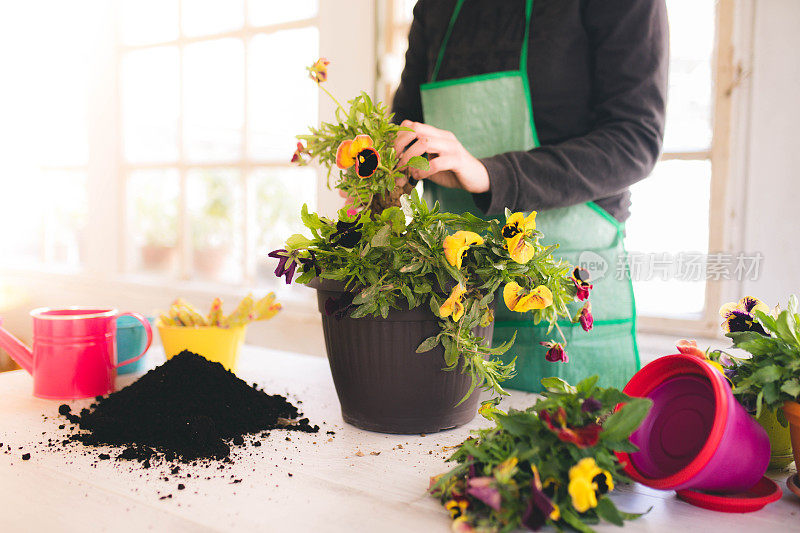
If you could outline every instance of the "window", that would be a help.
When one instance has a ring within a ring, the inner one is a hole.
[[[738,267],[729,263],[742,259],[730,254],[717,254],[722,248],[722,210],[729,131],[730,95],[719,87],[730,87],[733,3],[729,1],[701,0],[694,2],[667,0],[671,36],[670,73],[666,130],[662,157],[650,177],[632,187],[631,216],[627,224],[627,239],[641,328],[656,330],[695,330],[702,333],[712,333],[718,328],[713,318],[720,303],[720,289],[714,280],[723,280]],[[412,14],[414,0],[386,0],[384,10],[383,53],[381,71],[384,92],[390,95],[399,82]]]
[[[666,128],[662,157],[650,177],[632,187],[632,214],[627,226],[627,241],[639,315],[643,316],[642,325],[651,329],[678,329],[689,328],[712,334],[718,328],[714,317],[720,304],[719,281],[728,280],[741,265],[734,263],[754,259],[743,255],[722,254],[722,195],[727,165],[725,159],[729,137],[730,95],[719,87],[730,87],[731,56],[726,53],[731,47],[732,3],[703,0],[689,4],[675,0],[667,0],[670,28],[670,76]]]
[[[19,92],[8,97],[11,119],[1,133],[21,137],[24,151],[3,162],[3,171],[14,194],[0,194],[0,261],[7,266],[72,273],[100,270],[158,284],[177,279],[220,282],[240,287],[276,283],[264,260],[267,251],[279,247],[289,234],[300,231],[299,208],[304,203],[317,207],[317,169],[292,167],[288,162],[295,147],[294,136],[319,120],[319,97],[304,68],[319,56],[321,34],[317,0],[278,2],[265,0],[120,0],[116,2],[46,3],[53,16],[37,17],[35,1],[27,14],[35,33],[5,36],[3,44],[31,51],[21,55],[19,71],[31,71],[22,62],[37,66]]]
[[[183,0],[142,2],[126,0],[122,3],[119,55],[122,135],[121,174],[126,192],[126,242],[124,267],[127,272],[164,274],[187,279],[222,281],[238,284],[269,280],[262,265],[264,250],[277,248],[287,235],[301,230],[297,214],[302,203],[315,204],[317,172],[310,168],[291,168],[288,160],[295,146],[294,135],[318,120],[316,90],[303,69],[320,54],[316,0],[286,3],[252,0],[246,2]],[[150,23],[160,14],[159,25]]]

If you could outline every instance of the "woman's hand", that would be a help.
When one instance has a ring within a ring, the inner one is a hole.
[[[490,185],[488,173],[484,165],[464,148],[452,132],[439,129],[429,125],[405,120],[401,125],[414,131],[402,131],[398,133],[394,146],[397,153],[401,154],[400,165],[406,164],[413,156],[429,155],[429,170],[409,169],[411,176],[417,180],[428,179],[440,185],[452,188],[460,188],[472,193],[483,193],[489,191]],[[398,180],[398,185],[405,185],[405,177]]]

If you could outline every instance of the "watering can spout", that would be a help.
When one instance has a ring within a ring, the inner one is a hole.
[[[32,375],[33,369],[33,358],[31,350],[23,343],[3,328],[0,327],[0,347],[6,351],[14,361],[18,363],[23,369]],[[0,326],[2,325],[2,318],[0,318]]]

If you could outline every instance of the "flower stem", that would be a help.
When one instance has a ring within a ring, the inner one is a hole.
[[[565,336],[563,332],[559,326],[557,322],[554,322],[555,329],[557,329],[563,341],[562,346],[566,347],[567,343]]]
[[[334,101],[339,109],[343,112],[344,112],[344,108],[343,107],[340,103],[328,90],[324,88],[322,84],[318,82],[318,87]]]

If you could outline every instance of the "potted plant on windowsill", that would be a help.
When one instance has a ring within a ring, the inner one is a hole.
[[[300,217],[312,236],[290,236],[284,248],[268,254],[278,260],[276,275],[316,288],[330,366],[345,420],[363,429],[399,433],[433,432],[463,424],[475,417],[479,387],[503,394],[501,382],[514,374],[514,363],[506,364],[498,357],[509,349],[514,341],[490,347],[495,293],[501,289],[505,303],[514,311],[531,313],[534,323],[545,321],[557,329],[557,319],[580,320],[571,316],[566,304],[586,297],[587,274],[551,257],[554,246],[543,246],[535,226],[535,214],[507,213],[505,221],[484,221],[470,214],[443,213],[420,198],[410,185],[396,186],[396,181],[409,167],[428,168],[428,160],[417,156],[401,167],[392,143],[402,127],[393,124],[386,108],[363,93],[344,106],[337,103],[336,119],[300,136],[292,161],[304,165],[315,159],[331,173],[338,169],[336,186],[351,199],[334,221],[303,209]],[[310,76],[326,94],[327,61],[321,59],[309,68]],[[565,361],[564,343],[549,342],[548,360]],[[582,311],[582,321],[588,326],[589,306]]]
[[[136,199],[135,208],[137,223],[141,229],[144,239],[140,249],[142,267],[149,271],[168,271],[172,269],[177,259],[177,214],[175,210],[175,206],[161,198],[156,189],[148,189]]]
[[[721,351],[711,352],[710,357],[722,365],[733,386],[733,392],[742,404],[749,408],[769,433],[772,450],[771,466],[785,466],[791,461],[776,456],[776,447],[786,448],[785,428],[788,420],[792,452],[796,462],[800,462],[800,352],[800,318],[797,297],[791,296],[786,310],[777,308],[771,312],[767,306],[754,297],[745,297],[737,303],[728,304],[720,310],[725,320],[723,326],[734,347],[749,353],[750,357],[740,358]]]
[[[193,221],[192,227],[193,247],[193,267],[196,272],[207,279],[218,279],[230,250],[230,242],[232,206],[231,196],[224,182],[218,177],[210,173],[204,173],[202,177],[207,195],[200,214]]]

